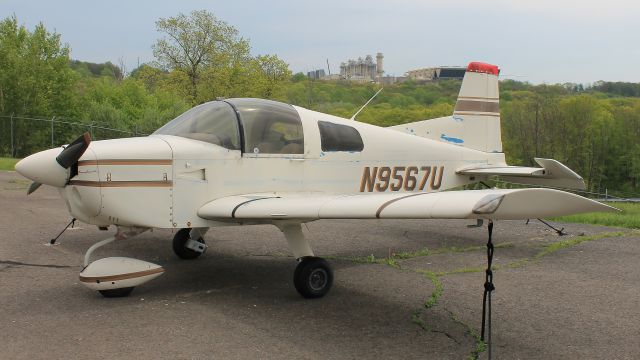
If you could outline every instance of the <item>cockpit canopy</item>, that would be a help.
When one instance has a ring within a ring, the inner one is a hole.
[[[168,123],[152,134],[158,134],[179,136],[210,143],[230,149],[257,154],[304,154],[304,144],[302,124],[298,112],[290,105],[268,100],[243,98],[214,101],[194,107]]]

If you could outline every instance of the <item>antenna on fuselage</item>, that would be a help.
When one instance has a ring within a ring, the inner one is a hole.
[[[355,120],[356,116],[375,98],[383,89],[383,87],[381,87],[363,106],[349,119],[351,120]]]

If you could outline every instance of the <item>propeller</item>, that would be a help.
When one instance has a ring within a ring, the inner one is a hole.
[[[84,153],[88,147],[91,141],[90,133],[86,132],[76,139],[66,147],[64,149],[56,158],[56,160],[63,168],[67,169],[76,163],[79,159]]]
[[[42,184],[42,183],[34,181],[35,182],[32,182],[28,189],[27,194],[28,195],[29,195],[37,190]]]
[[[30,156],[20,161],[16,166],[16,170],[23,175],[33,180],[33,183],[28,187],[27,195],[36,191],[43,183],[46,184],[59,187],[64,187],[68,181],[69,175],[68,169],[77,163],[80,158],[88,148],[91,141],[90,133],[86,132],[68,145],[59,153],[55,157],[55,162],[53,162],[53,155],[60,150],[54,149],[47,150]],[[71,171],[71,177],[75,173]]]

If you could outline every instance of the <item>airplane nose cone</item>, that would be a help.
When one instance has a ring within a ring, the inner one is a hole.
[[[56,161],[56,157],[62,152],[62,148],[54,148],[31,155],[23,159],[16,164],[15,169],[17,172],[33,181],[57,187],[64,187],[66,184],[69,177],[69,170],[64,168]]]

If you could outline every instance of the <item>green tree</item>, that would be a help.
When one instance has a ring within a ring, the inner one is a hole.
[[[260,56],[257,56],[254,61],[257,69],[259,86],[261,89],[260,97],[273,98],[280,94],[283,84],[288,81],[292,74],[287,63],[282,60],[275,55],[264,55]]]
[[[213,14],[205,10],[191,11],[189,16],[181,14],[174,17],[162,18],[156,22],[157,30],[167,36],[159,39],[153,47],[153,53],[161,67],[166,70],[178,70],[185,73],[189,80],[191,101],[196,104],[198,98],[198,83],[203,70],[207,68],[226,67],[230,64],[234,64],[249,57],[249,50],[248,41],[240,37],[237,30],[232,26],[214,16]]]
[[[59,34],[50,32],[40,23],[31,31],[19,24],[15,15],[0,21],[0,114],[7,115],[14,114],[20,116],[74,116],[75,112],[73,86],[76,80],[75,73],[69,68],[69,47],[61,43]],[[51,137],[51,127],[21,122],[15,122],[12,130],[17,140],[10,156],[21,156],[31,153]],[[9,154],[10,132],[3,130],[0,134],[0,152]]]
[[[49,32],[42,23],[38,24],[32,32],[19,24],[16,16],[5,18],[0,24],[0,113],[4,114],[35,115],[45,115],[54,114],[61,115],[72,114],[72,90],[75,79],[73,71],[69,67],[69,47],[61,43],[59,34]]]

